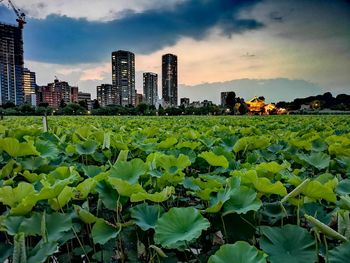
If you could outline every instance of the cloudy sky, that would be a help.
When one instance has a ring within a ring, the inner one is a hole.
[[[36,72],[38,85],[43,85],[54,80],[54,76],[67,81],[72,85],[78,85],[80,90],[91,92],[95,98],[96,85],[111,82],[111,73],[110,56],[112,51],[123,49],[133,51],[136,56],[136,88],[142,94],[142,73],[148,71],[157,72],[161,76],[161,54],[172,53],[178,55],[179,84],[179,96],[188,96],[193,100],[208,98],[215,102],[219,102],[219,91],[234,90],[238,96],[246,97],[263,94],[269,101],[286,100],[331,91],[333,95],[350,92],[350,1],[340,0],[184,0],[13,0],[17,6],[26,13],[28,22],[25,26],[24,35],[25,66]],[[15,23],[15,19],[4,0],[0,6],[0,21]]]

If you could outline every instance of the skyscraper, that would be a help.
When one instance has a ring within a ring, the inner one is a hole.
[[[144,102],[149,105],[156,105],[158,98],[158,75],[154,73],[148,72],[147,73],[143,73],[143,88]]]
[[[35,72],[33,72],[26,68],[24,68],[23,71],[23,84],[24,102],[27,103],[28,103],[34,106],[35,106],[36,102],[36,97],[35,93],[36,87],[36,76]]]
[[[104,106],[115,104],[120,104],[118,103],[117,102],[117,96],[116,87],[110,84],[102,84],[99,86],[97,86],[97,99],[101,107],[106,107]]]
[[[4,104],[7,102],[12,102],[18,105],[23,103],[23,49],[22,28],[11,25],[5,24],[0,23],[0,105]]]
[[[164,106],[170,106],[174,107],[177,106],[178,96],[178,89],[177,66],[177,56],[172,54],[166,54],[162,56],[162,95],[164,103]]]
[[[119,51],[112,52],[112,85],[116,88],[117,94],[117,104],[124,106],[131,105],[135,105],[136,101],[135,78],[135,57],[133,53],[128,51],[119,50]]]

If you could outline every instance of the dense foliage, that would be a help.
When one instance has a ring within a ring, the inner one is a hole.
[[[215,262],[348,262],[350,254],[350,178],[350,118],[346,116],[305,117],[301,116],[239,117],[82,117],[48,117],[49,131],[43,133],[41,117],[6,117],[0,124],[0,261],[21,262]]]

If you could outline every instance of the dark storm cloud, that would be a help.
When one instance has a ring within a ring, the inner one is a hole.
[[[107,22],[89,21],[85,19],[75,19],[64,16],[51,15],[44,19],[29,19],[24,31],[25,51],[26,58],[32,60],[55,63],[71,63],[94,62],[104,60],[109,56],[111,51],[119,49],[126,49],[139,53],[148,54],[168,46],[174,45],[183,36],[202,40],[213,27],[218,27],[225,36],[230,37],[235,34],[259,28],[264,25],[253,19],[239,19],[239,11],[251,7],[259,0],[193,0],[183,2],[168,10],[149,10],[142,13],[124,12],[122,18]]]

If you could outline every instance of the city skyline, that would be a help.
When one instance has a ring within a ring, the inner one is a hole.
[[[77,0],[67,2],[61,1],[59,8],[51,2],[40,5],[42,1],[30,0],[26,1],[16,0],[17,6],[26,12],[28,22],[24,29],[24,51],[26,67],[37,73],[37,81],[39,85],[50,82],[55,75],[84,91],[92,93],[96,98],[96,86],[102,83],[112,83],[110,71],[110,53],[114,50],[125,49],[135,53],[135,79],[137,92],[142,93],[142,74],[149,71],[154,72],[161,76],[161,55],[168,53],[176,54],[179,59],[179,97],[190,97],[192,101],[204,96],[215,102],[219,102],[219,95],[213,99],[213,93],[217,94],[221,91],[234,89],[239,96],[263,95],[267,98],[290,100],[294,98],[330,91],[334,94],[345,93],[349,90],[350,77],[347,73],[350,63],[349,30],[350,16],[349,1],[204,1],[175,0],[164,3],[157,1],[145,1],[135,4],[120,0],[118,4],[106,0],[95,3],[89,0],[84,6]],[[0,16],[7,22],[16,23],[12,11],[0,4]],[[243,82],[252,91],[248,94],[239,84]],[[272,90],[263,83],[268,83],[272,86],[281,86]],[[127,30],[117,31],[122,26]],[[161,88],[160,79],[157,86]]]

